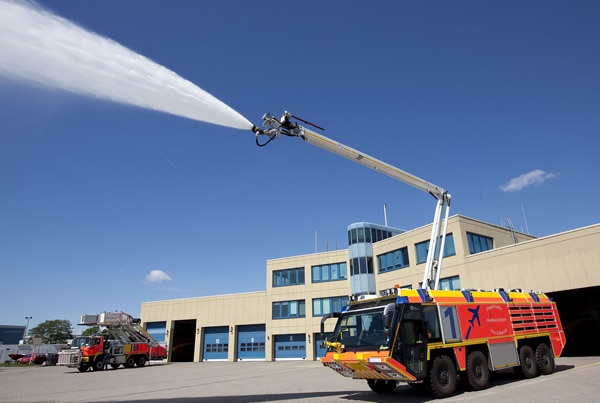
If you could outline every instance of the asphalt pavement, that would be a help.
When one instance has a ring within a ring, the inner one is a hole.
[[[324,367],[319,362],[305,361],[279,361],[275,362],[214,362],[192,363],[153,363],[144,367],[127,369],[122,368],[103,371],[79,373],[76,369],[49,366],[21,367],[16,365],[9,367],[0,367],[0,402],[102,402],[174,403],[295,402],[425,402],[437,400],[405,384],[399,385],[394,392],[388,395],[380,395],[371,391],[364,380],[347,379]],[[543,402],[600,402],[600,357],[568,357],[557,359],[557,369],[553,374],[526,380],[519,378],[511,369],[495,373],[488,389],[470,393],[459,389],[456,395],[442,401],[449,402],[473,401],[500,402],[526,401],[530,403]]]

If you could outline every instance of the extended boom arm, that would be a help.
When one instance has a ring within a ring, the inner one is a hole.
[[[262,117],[263,121],[262,128],[253,125],[252,131],[256,134],[258,146],[263,146],[283,134],[290,137],[300,137],[305,141],[323,149],[353,161],[415,187],[432,195],[437,201],[422,287],[436,289],[438,288],[444,248],[451,196],[446,190],[373,157],[307,129],[290,119],[294,116],[285,111],[280,120],[267,113]],[[264,135],[270,137],[265,143],[259,144],[258,135]]]

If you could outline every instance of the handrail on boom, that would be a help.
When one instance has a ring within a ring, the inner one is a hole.
[[[438,289],[444,249],[445,245],[447,226],[451,196],[446,190],[398,168],[306,128],[300,125],[291,118],[296,119],[320,129],[322,128],[296,117],[285,111],[280,119],[266,112],[262,117],[263,123],[261,128],[253,126],[252,130],[256,135],[256,143],[260,146],[264,146],[281,135],[292,137],[300,137],[306,142],[325,150],[348,159],[426,192],[433,196],[437,200],[422,286],[426,289]],[[268,136],[268,140],[261,144],[258,139],[260,135]]]

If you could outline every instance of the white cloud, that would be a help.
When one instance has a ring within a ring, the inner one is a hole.
[[[151,270],[145,278],[145,281],[149,283],[159,283],[164,281],[168,281],[172,280],[172,279],[168,274],[161,270]]]
[[[556,176],[555,174],[538,169],[537,169],[524,174],[511,179],[509,181],[507,184],[500,186],[500,189],[505,192],[513,192],[518,191],[524,188],[535,184],[539,184]]]

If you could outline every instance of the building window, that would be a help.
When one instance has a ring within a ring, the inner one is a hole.
[[[289,269],[283,270],[273,271],[273,287],[280,287],[287,286],[300,285],[305,284],[304,267],[300,268]]]
[[[374,273],[373,266],[373,257],[358,257],[350,260],[351,270],[352,275],[363,274]]]
[[[459,290],[461,289],[459,276],[454,276],[452,277],[451,277],[440,279],[439,285],[439,289],[442,290]]]
[[[348,241],[349,245],[366,242],[368,243],[377,242],[388,238],[394,235],[392,231],[384,230],[366,227],[357,227],[359,228],[354,228],[348,231]]]
[[[339,296],[341,297],[317,298],[313,299],[313,316],[323,316],[330,313],[335,312],[341,312],[342,308],[348,304],[348,296]]]
[[[273,302],[272,311],[272,319],[301,318],[305,317],[305,300],[298,300],[296,301],[291,301]]]
[[[347,266],[346,262],[337,263],[329,264],[324,265],[312,266],[312,283],[334,281],[347,279]]]
[[[470,254],[474,254],[485,251],[493,249],[493,238],[485,236],[467,232],[467,237],[469,249]]]
[[[240,345],[240,352],[264,352],[265,350],[265,342],[241,342]]]
[[[384,254],[378,256],[379,269],[379,273],[382,273],[403,268],[409,266],[408,249],[409,248],[406,247]]]
[[[426,262],[430,241],[428,240],[420,243],[415,244],[416,253],[417,257],[417,264]],[[452,256],[456,254],[454,242],[452,233],[446,235],[446,238],[444,250],[444,257]]]

